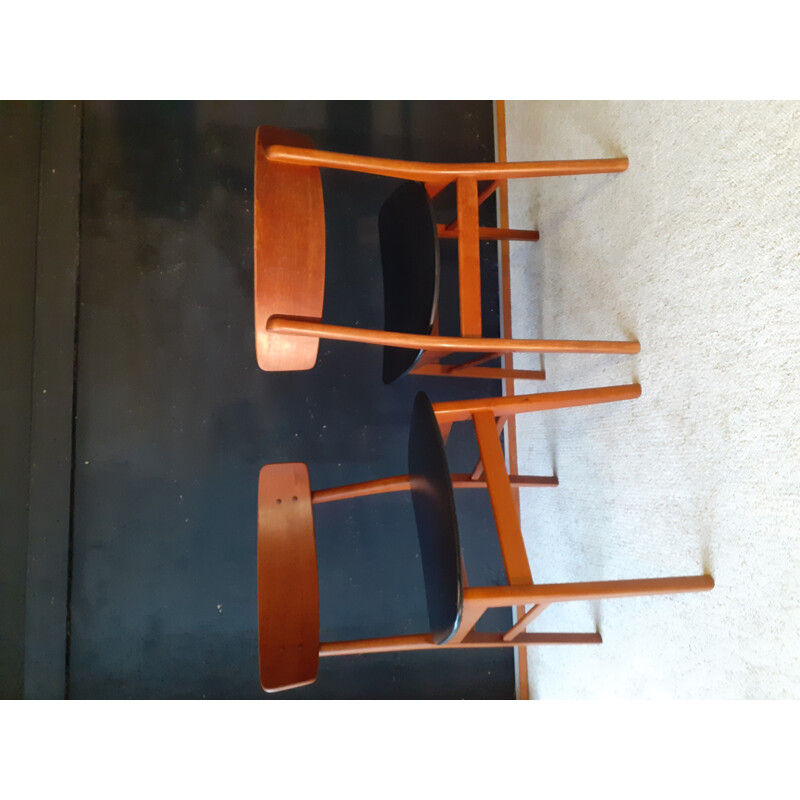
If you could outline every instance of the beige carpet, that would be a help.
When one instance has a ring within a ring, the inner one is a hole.
[[[556,468],[561,486],[522,493],[522,523],[536,582],[638,578],[712,573],[717,585],[711,593],[569,604],[550,608],[529,630],[601,631],[601,646],[530,648],[530,692],[536,698],[800,698],[800,248],[800,103],[508,102],[507,107],[508,160],[629,156],[630,168],[622,174],[511,181],[509,186],[511,226],[539,228],[540,243],[512,245],[512,327],[515,337],[607,339],[639,338],[640,356],[545,355],[546,383],[517,382],[517,393],[641,382],[643,393],[638,400],[519,417],[520,472],[540,474]],[[515,364],[537,365],[540,357],[517,357]]]

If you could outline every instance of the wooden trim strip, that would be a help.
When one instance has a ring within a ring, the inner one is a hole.
[[[2,247],[0,274],[0,316],[3,328],[0,360],[3,388],[0,392],[0,508],[2,512],[2,531],[0,535],[0,700],[24,697],[26,589],[28,569],[28,526],[30,514],[32,383],[34,371],[34,323],[35,319],[37,240],[41,156],[42,102],[2,102],[0,107],[0,240]]]
[[[75,374],[78,318],[78,279],[80,252],[79,217],[81,170],[82,104],[56,101],[44,103],[42,118],[40,180],[39,196],[31,434],[31,468],[29,494],[28,568],[26,594],[24,693],[26,699],[61,699],[69,696],[69,629],[75,452],[74,414],[76,394]]]

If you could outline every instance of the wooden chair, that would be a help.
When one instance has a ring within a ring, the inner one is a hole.
[[[254,231],[256,352],[260,368],[267,371],[305,370],[315,366],[320,338],[376,344],[384,346],[383,381],[388,384],[409,371],[419,374],[463,377],[544,379],[543,371],[501,369],[481,365],[507,352],[638,353],[637,341],[521,340],[482,338],[479,240],[538,240],[539,232],[479,227],[478,208],[493,193],[500,181],[517,178],[621,172],[628,168],[628,158],[540,162],[456,164],[432,164],[357,156],[315,150],[309,136],[264,125],[256,133]],[[384,331],[339,326],[322,323],[325,274],[325,216],[320,167],[340,169],[406,179],[381,207],[379,226],[384,283]],[[439,238],[458,239],[460,337],[438,336]],[[457,217],[450,224],[436,224],[430,200],[453,182],[457,188]],[[477,354],[463,364],[442,364],[441,359],[452,352]],[[490,183],[480,191],[479,180]]]
[[[518,413],[631,399],[640,396],[639,384],[624,386],[431,404],[424,392],[417,395],[413,410],[408,452],[409,474],[312,492],[305,463],[270,464],[261,469],[259,486],[257,563],[260,673],[263,690],[273,693],[314,682],[320,657],[441,648],[517,647],[550,644],[600,644],[600,633],[524,633],[528,624],[552,603],[711,590],[715,583],[710,575],[683,577],[534,585],[512,495],[512,486],[556,485],[555,479],[508,475],[498,433],[507,417]],[[410,489],[415,513],[429,619],[429,630],[420,634],[349,641],[319,642],[319,599],[313,504]],[[488,487],[508,583],[504,586],[468,586],[460,548],[453,489]],[[450,474],[443,445],[454,423],[471,419],[474,425],[483,467],[482,475]],[[510,630],[500,633],[478,633],[472,629],[487,608],[533,605]]]

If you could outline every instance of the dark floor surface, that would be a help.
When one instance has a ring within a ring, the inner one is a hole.
[[[408,429],[414,395],[422,388],[435,400],[500,394],[497,382],[408,377],[388,387],[381,382],[381,350],[365,345],[322,341],[315,369],[297,373],[263,373],[257,367],[253,343],[252,163],[256,126],[267,124],[302,130],[322,149],[427,161],[491,161],[494,155],[491,102],[296,102],[98,103],[83,103],[78,309],[67,693],[70,698],[263,698],[258,675],[255,552],[258,471],[265,462],[308,462],[312,489],[405,473]],[[316,506],[322,640],[421,632],[428,625],[413,513],[407,493]],[[317,683],[276,698],[513,698],[514,669],[511,649],[393,654],[322,659]],[[328,242],[324,321],[380,329],[384,321],[377,227],[379,207],[397,180],[323,170]],[[456,496],[469,583],[501,583],[504,575],[487,493],[473,490]],[[457,251],[453,241],[442,243],[442,334],[453,332],[457,297]],[[486,335],[499,331],[496,245],[483,245]],[[478,457],[472,433],[464,425],[447,446],[452,471],[468,471]],[[510,623],[510,613],[498,612],[478,627],[487,630]],[[455,200],[450,194],[437,203],[441,222],[451,217]],[[493,224],[493,203],[481,210]]]

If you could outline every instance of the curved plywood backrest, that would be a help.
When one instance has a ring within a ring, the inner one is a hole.
[[[322,317],[325,276],[325,227],[323,194],[319,168],[276,163],[267,159],[268,148],[276,143],[311,148],[314,144],[308,136],[268,126],[260,126],[256,135],[254,187],[254,253],[256,354],[260,368],[267,371],[303,370],[313,368],[317,358],[319,338],[270,333],[265,328],[271,315],[298,317],[320,322]]]
[[[311,496],[307,466],[301,463],[264,465],[259,475],[257,569],[258,597],[259,662],[262,688],[266,691],[278,691],[312,683],[317,677],[319,650],[319,597],[316,550]]]
[[[424,392],[418,392],[413,409],[408,451],[411,492],[417,527],[431,632],[436,643],[443,644],[455,633],[460,622],[463,600],[462,562],[452,482],[440,430],[431,404]]]
[[[439,251],[437,229],[429,197],[422,183],[407,181],[400,185],[383,204],[379,216],[379,229],[384,288],[384,330],[395,332],[430,335],[434,321],[438,301],[439,283]],[[399,378],[414,365],[421,351],[407,348],[385,347],[383,357],[383,381],[388,384]]]

